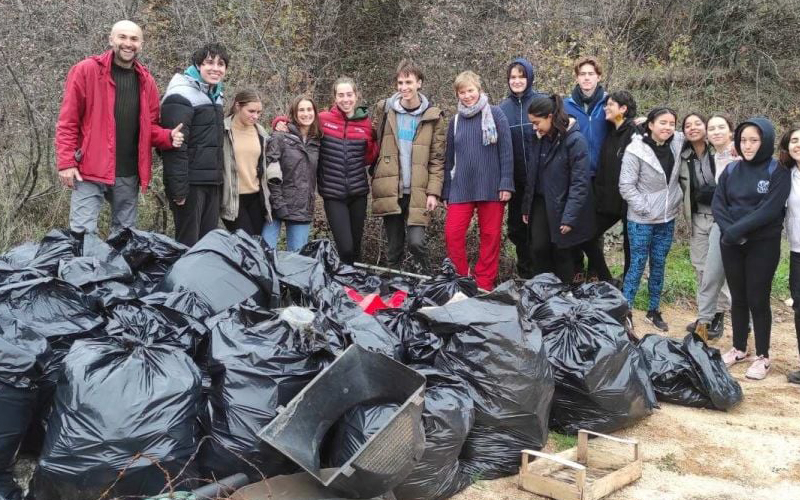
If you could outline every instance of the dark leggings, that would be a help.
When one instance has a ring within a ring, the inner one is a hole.
[[[529,218],[529,231],[530,252],[533,259],[533,276],[552,271],[563,283],[571,283],[575,269],[573,255],[580,249],[587,252],[591,262],[596,256],[597,245],[593,245],[591,240],[576,246],[567,248],[560,248],[551,243],[551,238],[544,197],[535,196],[533,201]]]
[[[798,345],[798,351],[800,351],[800,253],[794,252],[790,252],[790,264],[789,287],[791,296],[793,301],[794,317],[795,327]]]
[[[630,263],[630,248],[627,229],[627,217],[597,212],[596,215],[596,225],[597,231],[595,237],[591,240],[591,244],[597,248],[595,250],[588,252],[582,246],[574,252],[575,265],[577,270],[583,269],[583,256],[585,252],[588,259],[588,272],[591,274],[596,274],[599,279],[603,281],[608,281],[613,278],[606,262],[604,252],[604,233],[622,219],[623,227],[623,240],[624,264],[623,277],[628,270]]]
[[[750,314],[752,318],[757,355],[768,357],[769,351],[772,319],[770,303],[771,285],[780,257],[780,236],[747,242],[741,245],[728,245],[721,242],[721,251],[724,270],[731,294],[731,311],[733,334],[733,346],[740,351],[747,351],[747,345]]]
[[[341,261],[351,265],[360,259],[361,249],[361,243],[366,216],[367,202],[367,195],[362,195],[348,198],[343,200],[324,199],[324,207],[328,223]]]
[[[241,229],[250,235],[260,235],[265,222],[265,209],[262,202],[262,194],[259,192],[249,194],[243,194],[239,195],[239,206],[237,218],[233,221],[223,220],[225,227],[231,232]]]

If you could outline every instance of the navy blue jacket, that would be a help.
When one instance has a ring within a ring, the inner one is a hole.
[[[608,130],[609,124],[606,120],[604,108],[608,95],[602,87],[598,85],[598,91],[602,93],[602,97],[596,101],[588,113],[584,109],[582,103],[579,98],[580,90],[577,84],[571,95],[564,100],[565,109],[568,114],[576,119],[580,127],[581,132],[584,136],[588,144],[589,158],[589,168],[592,178],[596,175],[599,163],[600,152]]]
[[[770,169],[770,165],[773,161],[775,135],[773,126],[765,117],[755,117],[740,124],[735,131],[734,141],[737,152],[741,157],[740,140],[742,130],[747,126],[754,125],[762,131],[762,144],[752,160],[743,159],[728,165],[720,176],[712,203],[713,216],[722,233],[721,242],[727,245],[741,244],[747,241],[780,236],[782,231],[786,204],[791,188],[791,173],[785,167],[778,165]]]
[[[522,213],[529,216],[540,168],[544,169],[542,179],[545,204],[552,243],[561,248],[569,248],[589,240],[595,236],[595,218],[588,164],[589,160],[587,143],[580,131],[580,126],[576,122],[563,137],[559,135],[545,157],[541,158],[535,154],[531,156],[528,167],[528,179]],[[560,225],[569,225],[572,230],[563,236],[560,232]],[[540,139],[534,135],[533,151],[537,150],[537,142],[550,139]]]
[[[510,90],[508,96],[498,105],[506,116],[510,127],[513,146],[514,168],[514,178],[516,186],[524,186],[527,176],[526,167],[528,159],[531,153],[531,142],[534,136],[533,128],[528,118],[528,108],[532,100],[538,97],[545,97],[549,95],[532,90],[532,86],[535,80],[535,71],[531,63],[523,58],[517,58],[507,67],[507,81],[512,65],[519,64],[524,68],[527,79],[527,86],[522,95],[518,96]]]

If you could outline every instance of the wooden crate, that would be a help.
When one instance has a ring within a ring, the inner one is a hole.
[[[518,481],[519,488],[538,495],[559,500],[596,500],[604,497],[639,479],[642,474],[642,462],[638,441],[619,438],[580,429],[578,436],[578,446],[557,454],[550,454],[529,450],[522,450],[522,461]],[[632,447],[632,458],[610,451],[603,443],[621,443]],[[599,439],[593,439],[590,448],[589,435],[595,436]],[[539,460],[531,461],[529,457],[537,457]]]

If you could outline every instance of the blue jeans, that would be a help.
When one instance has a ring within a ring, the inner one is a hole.
[[[623,293],[632,308],[644,270],[649,258],[650,273],[648,282],[649,300],[648,310],[658,310],[663,287],[667,254],[670,250],[673,239],[675,223],[674,219],[668,223],[648,224],[640,224],[629,220],[627,225],[630,248],[630,266],[625,276],[623,286]]]
[[[311,225],[310,223],[299,223],[273,218],[272,222],[264,224],[262,231],[262,236],[267,243],[271,248],[276,249],[280,234],[281,226],[285,224],[286,230],[286,240],[287,250],[293,252],[298,252],[308,242]]]

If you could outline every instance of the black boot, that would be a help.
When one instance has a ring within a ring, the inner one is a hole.
[[[708,331],[708,336],[710,340],[716,339],[722,337],[724,332],[725,312],[719,312],[715,314]]]

